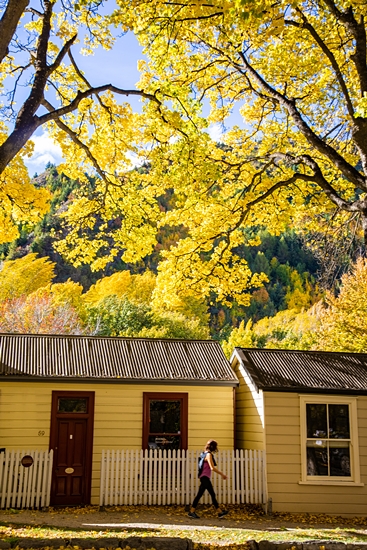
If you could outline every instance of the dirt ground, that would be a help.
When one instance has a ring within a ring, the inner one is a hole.
[[[218,527],[224,529],[244,529],[266,531],[281,531],[299,528],[306,529],[310,527],[332,529],[349,525],[358,526],[361,531],[367,530],[367,518],[339,518],[323,515],[319,516],[282,514],[264,515],[261,509],[255,507],[235,506],[228,506],[230,514],[222,519],[218,519],[213,508],[205,506],[198,507],[197,512],[200,516],[200,520],[192,520],[187,516],[187,512],[183,506],[133,506],[109,507],[101,511],[96,507],[78,508],[50,509],[46,511],[24,510],[0,510],[0,523],[36,525],[40,526],[44,525],[71,529],[94,530],[118,529],[129,530],[158,530],[166,528],[181,530],[186,529],[212,529]]]

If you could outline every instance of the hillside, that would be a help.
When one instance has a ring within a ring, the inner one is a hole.
[[[254,323],[265,317],[271,317],[284,310],[308,308],[321,297],[317,283],[318,271],[320,267],[316,258],[291,229],[280,236],[273,236],[266,229],[254,227],[253,231],[261,237],[261,244],[253,247],[242,247],[239,251],[240,255],[246,259],[252,271],[265,273],[268,279],[263,288],[253,291],[250,306],[243,307],[234,302],[231,308],[218,303],[207,304],[210,317],[209,325],[212,336],[218,339],[227,339],[232,329],[241,322],[250,320]],[[184,232],[184,228],[178,228],[173,232],[167,228],[160,230],[155,251],[142,262],[134,265],[123,263],[120,258],[110,264],[102,271],[94,274],[87,265],[76,268],[66,262],[53,248],[54,234],[62,231],[61,216],[78,187],[78,180],[71,180],[58,172],[55,166],[47,165],[45,172],[35,178],[35,184],[39,187],[45,187],[52,192],[51,210],[36,227],[32,228],[22,225],[20,238],[8,245],[0,245],[0,259],[5,260],[13,260],[31,253],[37,253],[39,257],[48,257],[56,264],[54,283],[63,283],[69,279],[82,285],[85,292],[99,280],[120,271],[128,270],[133,274],[144,273],[147,268],[156,273],[161,249],[169,249]],[[161,200],[161,208],[169,209],[169,196]]]

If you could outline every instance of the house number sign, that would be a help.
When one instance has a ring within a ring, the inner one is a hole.
[[[26,468],[28,468],[33,465],[34,460],[33,457],[29,455],[26,455],[22,457],[21,462],[22,466]]]
[[[66,474],[70,474],[74,473],[74,468],[73,468],[69,467],[71,468],[66,468],[65,471]]]

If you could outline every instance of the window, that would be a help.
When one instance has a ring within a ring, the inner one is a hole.
[[[88,398],[78,398],[62,397],[58,397],[58,404],[57,413],[87,413],[87,404]]]
[[[302,427],[301,431],[302,447],[302,482],[351,483],[355,484],[360,482],[357,425],[357,407],[355,398],[332,396],[301,396],[301,419]]]
[[[143,393],[143,449],[169,449],[173,450],[182,449],[187,449],[188,404],[188,395],[183,393],[171,394],[173,393]]]

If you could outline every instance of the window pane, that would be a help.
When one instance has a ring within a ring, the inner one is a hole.
[[[87,398],[58,398],[58,413],[87,413]]]
[[[307,475],[316,476],[328,476],[328,455],[327,442],[324,440],[318,440],[314,441],[307,441]]]
[[[180,434],[181,418],[180,419],[181,413],[180,408],[181,402],[172,400],[162,401],[164,400],[150,400],[150,433],[160,434],[164,434],[168,433],[173,434]]]
[[[327,425],[326,404],[306,404],[307,422],[307,438],[314,438],[318,437],[323,438],[327,437]]]
[[[344,476],[351,477],[350,466],[350,454],[349,443],[345,442],[339,442],[339,445],[337,442],[330,443],[329,453],[330,461],[330,476]]]
[[[332,404],[328,405],[329,409],[329,438],[342,439],[350,439],[349,416],[349,409],[348,405],[337,405]]]
[[[180,449],[180,436],[149,436],[148,441],[148,449],[165,449],[176,450]]]

